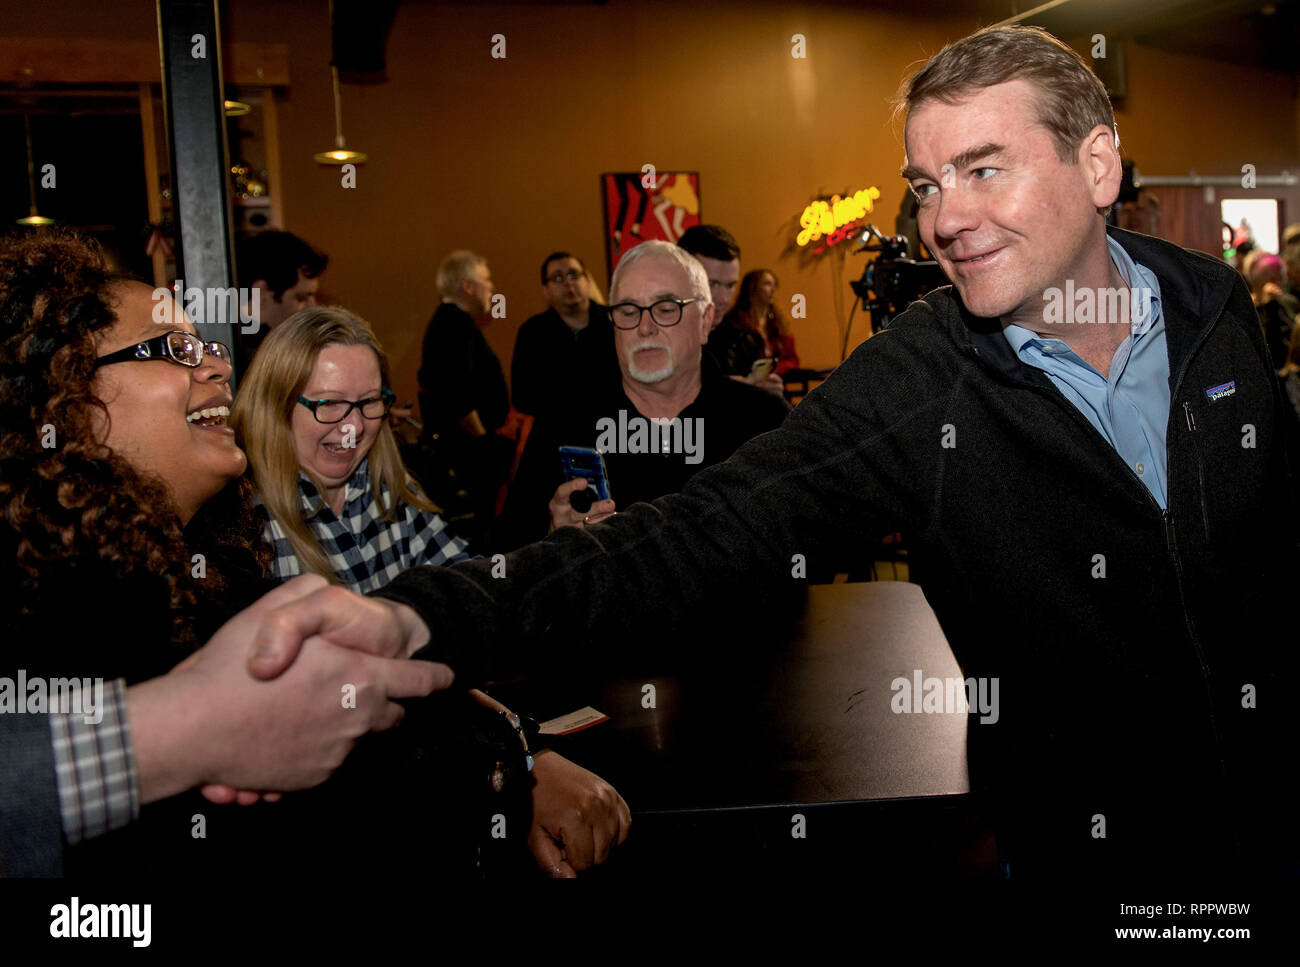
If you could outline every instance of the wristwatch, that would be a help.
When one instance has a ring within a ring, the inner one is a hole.
[[[533,752],[537,745],[541,733],[540,726],[535,720],[527,716],[521,716],[512,711],[505,710],[500,712],[518,735],[524,752],[527,770],[531,772],[534,766],[534,759]]]

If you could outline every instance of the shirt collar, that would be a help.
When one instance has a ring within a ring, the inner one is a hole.
[[[1135,262],[1120,243],[1107,234],[1106,240],[1110,256],[1132,296],[1130,304],[1130,331],[1135,339],[1150,330],[1160,317],[1160,292],[1158,280],[1150,269]]]
[[[1003,328],[1003,334],[1013,350],[1018,356],[1022,351],[1026,344],[1041,338],[1032,331],[1020,326],[1009,324]]]

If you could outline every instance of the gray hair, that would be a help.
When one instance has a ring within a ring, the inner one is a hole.
[[[457,250],[449,254],[439,265],[436,272],[436,287],[444,299],[453,299],[460,294],[462,282],[470,280],[475,268],[480,264],[486,264],[486,259],[470,250]]]
[[[692,255],[675,245],[663,240],[649,240],[641,243],[629,250],[620,261],[613,274],[610,286],[611,299],[618,286],[625,269],[639,261],[649,258],[665,258],[671,260],[685,271],[690,281],[691,295],[698,300],[701,307],[713,304],[707,274],[701,263]]]

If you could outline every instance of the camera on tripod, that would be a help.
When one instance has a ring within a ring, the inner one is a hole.
[[[865,244],[852,254],[879,253],[868,262],[861,277],[849,283],[865,311],[870,312],[872,333],[888,327],[893,318],[926,293],[949,282],[936,261],[911,259],[908,254],[909,242],[905,235],[884,236],[872,225],[867,225],[863,235]]]

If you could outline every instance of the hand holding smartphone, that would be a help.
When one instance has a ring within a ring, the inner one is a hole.
[[[561,446],[559,450],[563,475],[566,482],[582,477],[588,481],[588,486],[585,491],[577,491],[571,497],[584,493],[589,495],[592,500],[605,500],[612,499],[603,455],[595,449],[583,447]]]
[[[614,508],[603,458],[600,452],[587,447],[559,447],[564,483],[558,487],[549,504],[552,529],[568,525],[581,526],[593,522],[589,516],[599,504],[599,512],[595,516],[595,522],[613,514]]]

